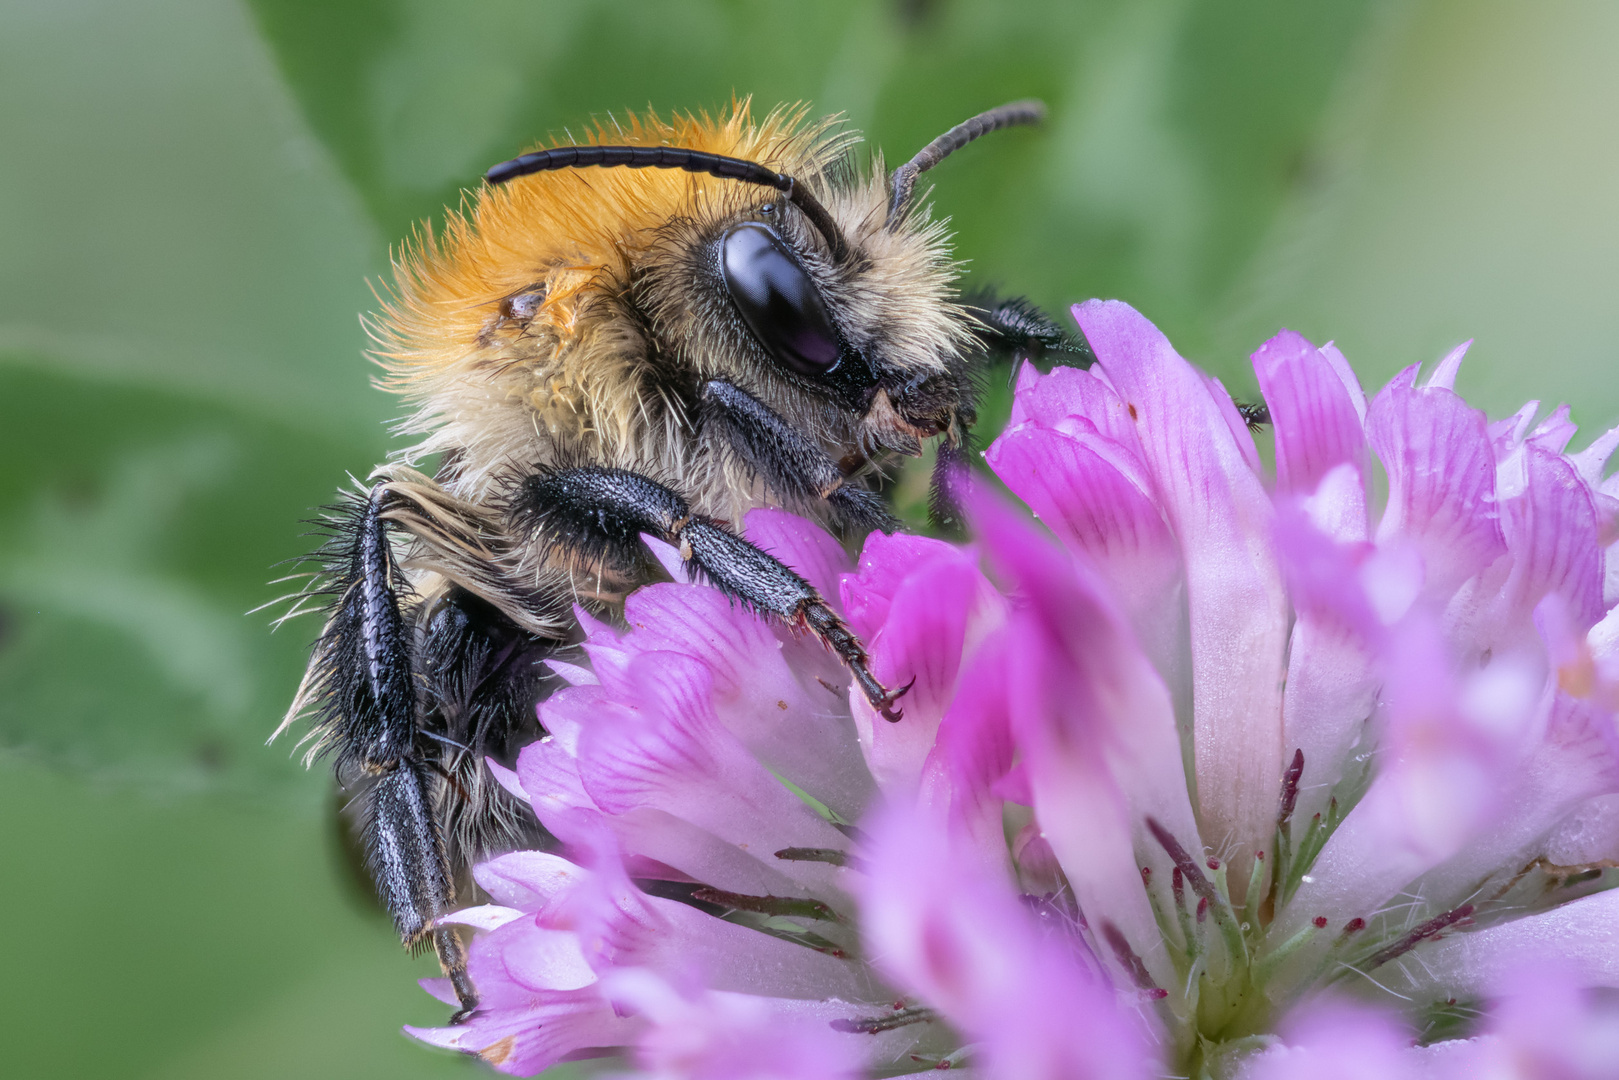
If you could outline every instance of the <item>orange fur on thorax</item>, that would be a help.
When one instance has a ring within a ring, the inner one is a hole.
[[[373,356],[387,370],[381,385],[409,400],[417,410],[400,429],[428,437],[407,455],[407,460],[450,449],[489,461],[529,441],[541,458],[563,446],[584,444],[591,455],[628,460],[643,456],[637,442],[647,436],[637,370],[647,359],[607,301],[624,285],[661,224],[718,203],[759,197],[759,191],[730,180],[676,170],[587,168],[538,173],[469,194],[460,212],[450,211],[440,236],[425,226],[396,259],[396,285],[371,330],[378,346]],[[806,125],[804,108],[779,108],[756,124],[743,100],[717,119],[702,113],[663,119],[652,113],[596,126],[583,142],[686,147],[760,162],[794,176],[815,177],[844,144],[825,123]],[[501,335],[500,302],[541,285],[545,296],[519,339]],[[474,476],[459,493],[474,496],[490,479]],[[479,439],[491,444],[480,455]]]

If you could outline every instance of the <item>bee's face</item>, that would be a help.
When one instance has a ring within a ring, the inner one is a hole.
[[[693,220],[672,221],[664,230],[637,290],[637,300],[651,315],[661,353],[698,378],[724,377],[748,386],[785,414],[794,415],[835,439],[915,453],[922,440],[954,426],[962,405],[962,353],[967,340],[967,320],[951,300],[956,272],[937,229],[924,220],[902,222],[893,231],[884,226],[884,188],[880,168],[872,182],[844,185],[831,191],[827,206],[849,242],[846,257],[835,260],[824,240],[785,199],[759,200],[756,195]]]

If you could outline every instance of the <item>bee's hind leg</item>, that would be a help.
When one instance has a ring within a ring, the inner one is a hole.
[[[684,497],[648,477],[623,469],[591,466],[547,470],[525,477],[514,494],[511,507],[512,523],[545,544],[589,559],[632,566],[640,556],[642,533],[653,535],[677,547],[682,557],[704,578],[731,597],[760,612],[769,613],[810,630],[841,658],[870,704],[886,718],[897,722],[902,714],[893,706],[909,687],[887,690],[871,673],[865,648],[857,636],[806,580],[777,559],[703,515],[694,514]]]
[[[454,905],[454,891],[441,828],[434,811],[435,768],[418,748],[418,690],[412,655],[414,637],[401,612],[398,595],[406,588],[396,564],[383,517],[389,492],[380,483],[334,524],[332,539],[323,554],[332,573],[336,605],[317,647],[313,663],[313,692],[318,708],[317,726],[336,751],[339,776],[358,784],[365,852],[373,880],[403,942],[413,946],[431,940],[461,1002],[457,1020],[471,1014],[479,1001],[466,972],[466,954],[454,929],[434,926]]]

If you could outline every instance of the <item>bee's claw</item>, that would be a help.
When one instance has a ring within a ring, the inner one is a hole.
[[[888,722],[897,722],[903,718],[903,710],[891,707],[896,701],[907,694],[915,684],[916,678],[915,675],[909,682],[895,690],[885,692],[880,701],[873,701],[873,705]]]

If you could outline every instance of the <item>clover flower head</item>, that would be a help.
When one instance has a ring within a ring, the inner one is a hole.
[[[1124,303],[1091,301],[1074,312],[1098,359],[1095,368],[1020,372],[1011,421],[985,458],[1045,528],[983,490],[970,498],[976,545],[874,533],[851,569],[840,546],[814,525],[775,509],[752,512],[746,533],[839,602],[886,685],[913,684],[899,723],[877,717],[826,652],[685,579],[678,552],[660,553],[676,579],[631,595],[623,633],[586,618],[589,667],[555,664],[570,684],[539,707],[548,734],[503,775],[561,846],[495,858],[475,872],[492,903],[453,916],[476,929],[469,966],[485,1004],[466,1024],[412,1033],[524,1076],[571,1057],[619,1052],[640,1077],[844,1079],[968,1066],[993,1077],[1342,1076],[1601,1075],[1619,1059],[1619,1017],[1592,988],[1619,986],[1619,735],[1619,564],[1611,550],[1619,486],[1601,475],[1619,429],[1572,456],[1566,407],[1535,426],[1538,402],[1494,425],[1453,392],[1465,345],[1422,380],[1409,368],[1368,401],[1343,355],[1284,330],[1252,357],[1274,430],[1273,470],[1221,384],[1182,361],[1159,331]]]

